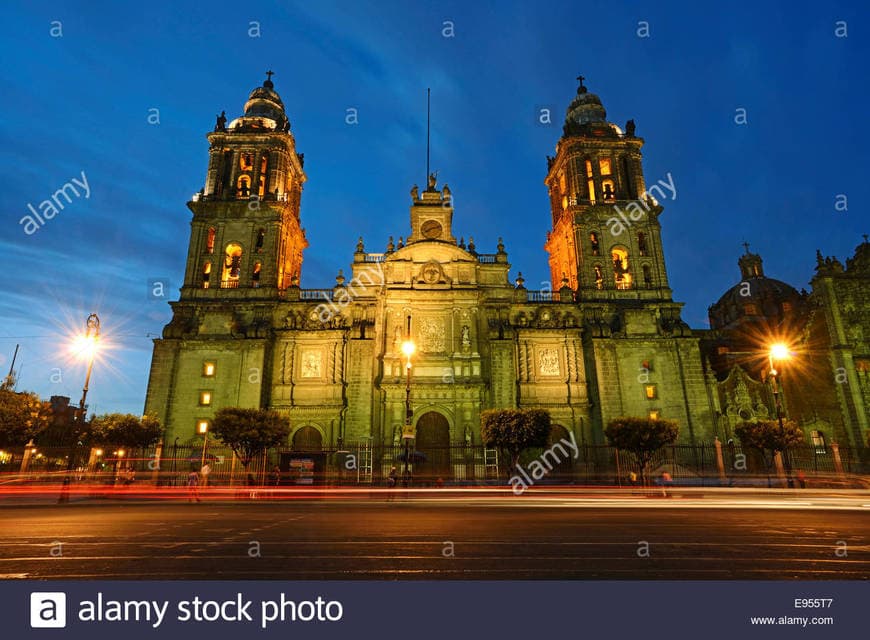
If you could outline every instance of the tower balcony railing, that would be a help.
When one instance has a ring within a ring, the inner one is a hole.
[[[191,201],[196,202],[223,201],[247,201],[254,197],[260,201],[283,202],[289,201],[289,193],[264,193],[261,197],[249,192],[246,194],[233,190],[218,194],[213,193],[207,194],[200,192],[193,194]]]
[[[332,300],[334,293],[334,289],[300,289],[300,300]]]
[[[527,290],[527,302],[556,302],[560,301],[560,293],[548,290]]]
[[[478,261],[482,264],[497,264],[497,254],[476,254]]]
[[[366,253],[364,257],[363,262],[368,263],[381,263],[385,261],[386,257],[386,253]]]

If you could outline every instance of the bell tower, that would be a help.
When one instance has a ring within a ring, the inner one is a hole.
[[[629,119],[624,131],[606,120],[606,112],[598,96],[588,91],[579,75],[577,94],[568,107],[562,135],[556,146],[556,156],[548,158],[548,172],[545,182],[549,192],[553,226],[544,245],[549,254],[552,288],[557,291],[565,278],[580,300],[608,300],[631,299],[671,301],[661,243],[659,217],[663,209],[646,188],[641,161],[642,138],[636,136],[634,122]],[[667,195],[668,191],[657,185],[652,192]]]
[[[303,154],[298,154],[282,100],[275,90],[270,70],[263,84],[252,91],[244,107],[244,115],[228,123],[224,111],[218,117],[213,131],[206,136],[209,142],[209,161],[204,188],[187,204],[193,213],[186,273],[180,299],[275,298],[283,290],[299,284],[303,250],[308,246],[300,221],[301,194],[306,177],[303,168]]]

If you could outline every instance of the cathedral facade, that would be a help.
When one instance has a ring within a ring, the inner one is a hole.
[[[283,104],[270,79],[252,91],[241,116],[228,122],[223,113],[209,135],[209,160],[204,186],[187,205],[193,214],[184,282],[170,322],[155,342],[145,408],[159,417],[166,430],[166,441],[194,442],[220,407],[270,408],[288,415],[292,426],[289,447],[331,450],[359,442],[385,447],[399,442],[405,420],[406,370],[401,345],[409,336],[417,346],[412,359],[412,430],[418,450],[457,444],[479,444],[480,412],[490,408],[534,407],[549,410],[559,434],[572,433],[579,444],[603,444],[607,421],[623,415],[661,417],[679,422],[681,443],[708,443],[721,434],[723,409],[718,382],[701,349],[711,336],[689,328],[681,318],[681,304],[672,300],[660,232],[661,206],[645,183],[641,153],[643,143],[630,120],[624,130],[608,121],[600,100],[580,83],[544,178],[551,202],[552,228],[546,239],[553,289],[545,291],[526,290],[521,274],[512,277],[508,254],[500,238],[486,238],[488,252],[460,234],[462,211],[455,217],[450,187],[429,176],[427,185],[410,189],[410,229],[397,240],[385,239],[383,252],[368,252],[361,237],[353,252],[347,275],[340,271],[333,286],[321,289],[300,288],[305,240],[301,199],[306,177]]]

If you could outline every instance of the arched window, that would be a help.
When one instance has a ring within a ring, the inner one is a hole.
[[[646,238],[645,233],[641,232],[637,234],[638,246],[638,251],[640,256],[647,256],[648,252]]]
[[[264,228],[260,228],[258,232],[256,241],[255,246],[255,251],[258,253],[262,252],[264,245],[265,235],[266,233]]]
[[[630,289],[632,280],[629,263],[629,255],[627,250],[621,247],[614,247],[611,251],[614,273],[614,280],[617,289]]]
[[[251,178],[247,175],[239,176],[237,183],[237,195],[240,197],[245,198],[249,197],[250,193]]]
[[[205,252],[208,254],[213,254],[216,234],[216,231],[214,227],[210,227],[207,231],[206,235],[206,239]]]
[[[600,250],[599,237],[597,232],[591,232],[589,237],[590,239],[592,254],[594,256],[600,255]]]
[[[610,202],[615,201],[616,197],[614,187],[614,183],[612,179],[607,179],[602,182],[602,197],[604,201]]]
[[[253,268],[252,277],[252,286],[256,288],[259,284],[261,271],[261,263],[256,261]]]
[[[249,153],[242,153],[240,156],[240,166],[241,170],[246,171],[252,170],[253,166],[253,154]]]
[[[221,288],[237,288],[238,286],[241,269],[242,249],[240,245],[235,243],[229,243],[226,248],[224,261],[221,278]]]
[[[596,264],[594,267],[594,276],[596,287],[596,289],[601,290],[604,288],[603,270],[601,266]]]
[[[644,285],[648,288],[652,288],[652,279],[650,266],[645,264],[642,268],[643,277],[644,281]]]
[[[202,273],[202,277],[201,284],[203,289],[209,288],[210,282],[210,277],[212,266],[211,261],[206,261],[203,265]]]
[[[587,179],[588,196],[590,203],[594,204],[596,200],[596,196],[595,185],[593,177],[593,172],[591,160],[587,159],[585,162]]]

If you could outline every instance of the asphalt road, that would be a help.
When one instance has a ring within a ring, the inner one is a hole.
[[[748,499],[701,500],[618,500],[525,497],[514,499],[403,499],[401,495],[393,502],[379,498],[187,503],[174,502],[88,501],[64,505],[0,506],[0,578],[57,579],[663,579],[870,579],[870,499],[866,496],[843,504]]]

